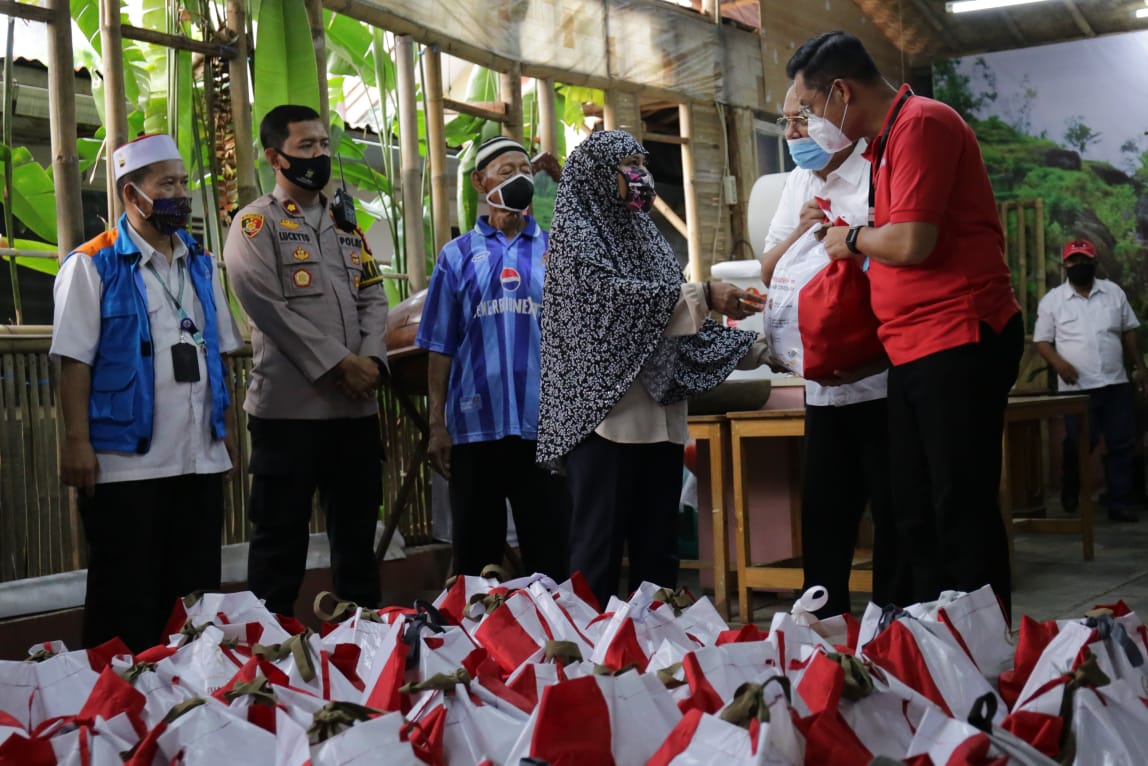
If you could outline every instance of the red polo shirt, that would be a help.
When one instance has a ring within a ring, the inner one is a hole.
[[[974,132],[958,114],[943,102],[912,95],[904,104],[891,128],[889,124],[894,108],[909,86],[904,84],[887,115],[881,133],[889,133],[881,164],[872,171],[875,195],[874,224],[913,222],[931,223],[938,227],[937,243],[927,258],[919,264],[896,267],[870,262],[871,306],[880,322],[879,335],[893,365],[901,365],[947,349],[979,341],[980,321],[998,331],[1019,310],[1004,257],[1003,238],[996,203]],[[873,162],[879,140],[872,141],[864,155]]]

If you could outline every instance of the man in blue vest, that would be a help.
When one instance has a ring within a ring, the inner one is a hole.
[[[170,135],[146,135],[114,150],[113,163],[117,191],[125,210],[114,230],[102,234],[71,253],[61,267],[54,288],[54,327],[50,356],[60,364],[59,394],[65,429],[60,459],[62,481],[79,490],[79,509],[89,549],[83,633],[84,646],[94,646],[118,635],[135,653],[163,641],[162,630],[176,598],[193,591],[219,589],[224,477],[232,468],[230,435],[226,431],[229,397],[222,354],[237,350],[242,342],[222,291],[216,262],[186,231],[191,212],[187,170]]]

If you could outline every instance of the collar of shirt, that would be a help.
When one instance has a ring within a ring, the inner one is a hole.
[[[501,234],[506,237],[501,231],[490,224],[488,215],[481,215],[476,222],[476,228],[487,238]],[[530,238],[535,238],[540,233],[541,229],[531,215],[524,214],[525,224],[524,228],[519,236]]]
[[[834,178],[838,178],[853,188],[859,188],[868,180],[869,162],[865,156],[868,146],[866,139],[860,139],[856,144],[852,153],[839,167],[827,175],[826,182]]]
[[[166,263],[166,257],[161,254],[136,231],[129,222],[126,228],[129,237],[141,256],[141,265],[146,265],[154,258],[160,259]],[[187,255],[187,247],[181,238],[176,234],[171,235],[173,243],[173,253],[172,264]]]
[[[1069,282],[1065,281],[1063,284],[1066,294],[1066,299],[1078,298],[1083,300],[1087,300],[1093,296],[1107,292],[1104,287],[1106,280],[1099,278],[1095,278],[1092,287],[1088,296],[1083,295],[1076,290]]]

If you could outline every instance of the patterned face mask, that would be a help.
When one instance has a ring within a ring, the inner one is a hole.
[[[635,166],[626,166],[618,169],[627,186],[627,192],[625,203],[631,210],[647,213],[652,209],[653,203],[657,195],[653,177],[646,168]]]

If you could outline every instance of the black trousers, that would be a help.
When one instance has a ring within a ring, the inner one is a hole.
[[[569,503],[564,481],[535,463],[536,441],[515,437],[452,446],[449,488],[451,508],[454,569],[457,574],[478,575],[485,565],[502,563],[507,531],[505,503],[510,502],[522,560],[528,575],[538,571],[560,581],[567,577],[567,532],[569,520]]]
[[[1104,471],[1108,506],[1113,511],[1125,510],[1132,502],[1135,461],[1136,418],[1133,385],[1126,383],[1085,391],[1089,397],[1089,445],[1094,448],[1103,434],[1105,443]],[[1062,481],[1061,497],[1063,506],[1068,510],[1075,510],[1079,502],[1080,484],[1078,457],[1079,419],[1075,415],[1065,418],[1065,436],[1063,446]]]
[[[219,590],[221,574],[221,544],[223,509],[223,484],[221,474],[191,475],[155,479],[97,484],[93,496],[79,495],[78,507],[88,545],[89,558],[82,632],[83,646],[94,647],[118,635],[134,653],[166,641],[162,633],[177,598],[195,591]]]
[[[338,597],[372,609],[379,605],[380,591],[378,571],[374,556],[374,537],[380,510],[383,454],[378,416],[360,418],[320,420],[277,420],[249,417],[252,448],[250,467],[252,478],[249,514],[253,529],[249,548],[248,579],[250,588],[274,612],[291,616],[305,572],[309,537],[308,526],[316,488],[325,515],[334,587]]]
[[[802,549],[805,589],[819,585],[827,588],[829,600],[818,616],[825,617],[850,612],[849,576],[861,518],[868,503],[874,523],[873,601],[882,606],[892,599],[891,577],[896,558],[896,529],[893,525],[888,430],[888,412],[885,398],[843,406],[807,406],[805,416],[805,464],[802,513]]]
[[[1019,312],[997,333],[982,322],[979,341],[943,351],[890,369],[888,402],[894,515],[898,531],[898,567],[894,575],[893,600],[900,605],[936,599],[941,591],[951,589],[970,591],[990,583],[1008,613],[1011,609],[1011,579],[1006,532],[999,511],[1001,440],[1008,391],[1015,381],[1023,345],[1023,330]]]
[[[644,580],[666,587],[676,587],[679,567],[677,547],[676,520],[682,484],[683,446],[666,442],[650,444],[618,444],[592,433],[566,456],[567,481],[571,499],[570,569],[583,574],[603,609],[618,590],[623,549],[627,548],[629,559],[629,590],[633,591]]]

